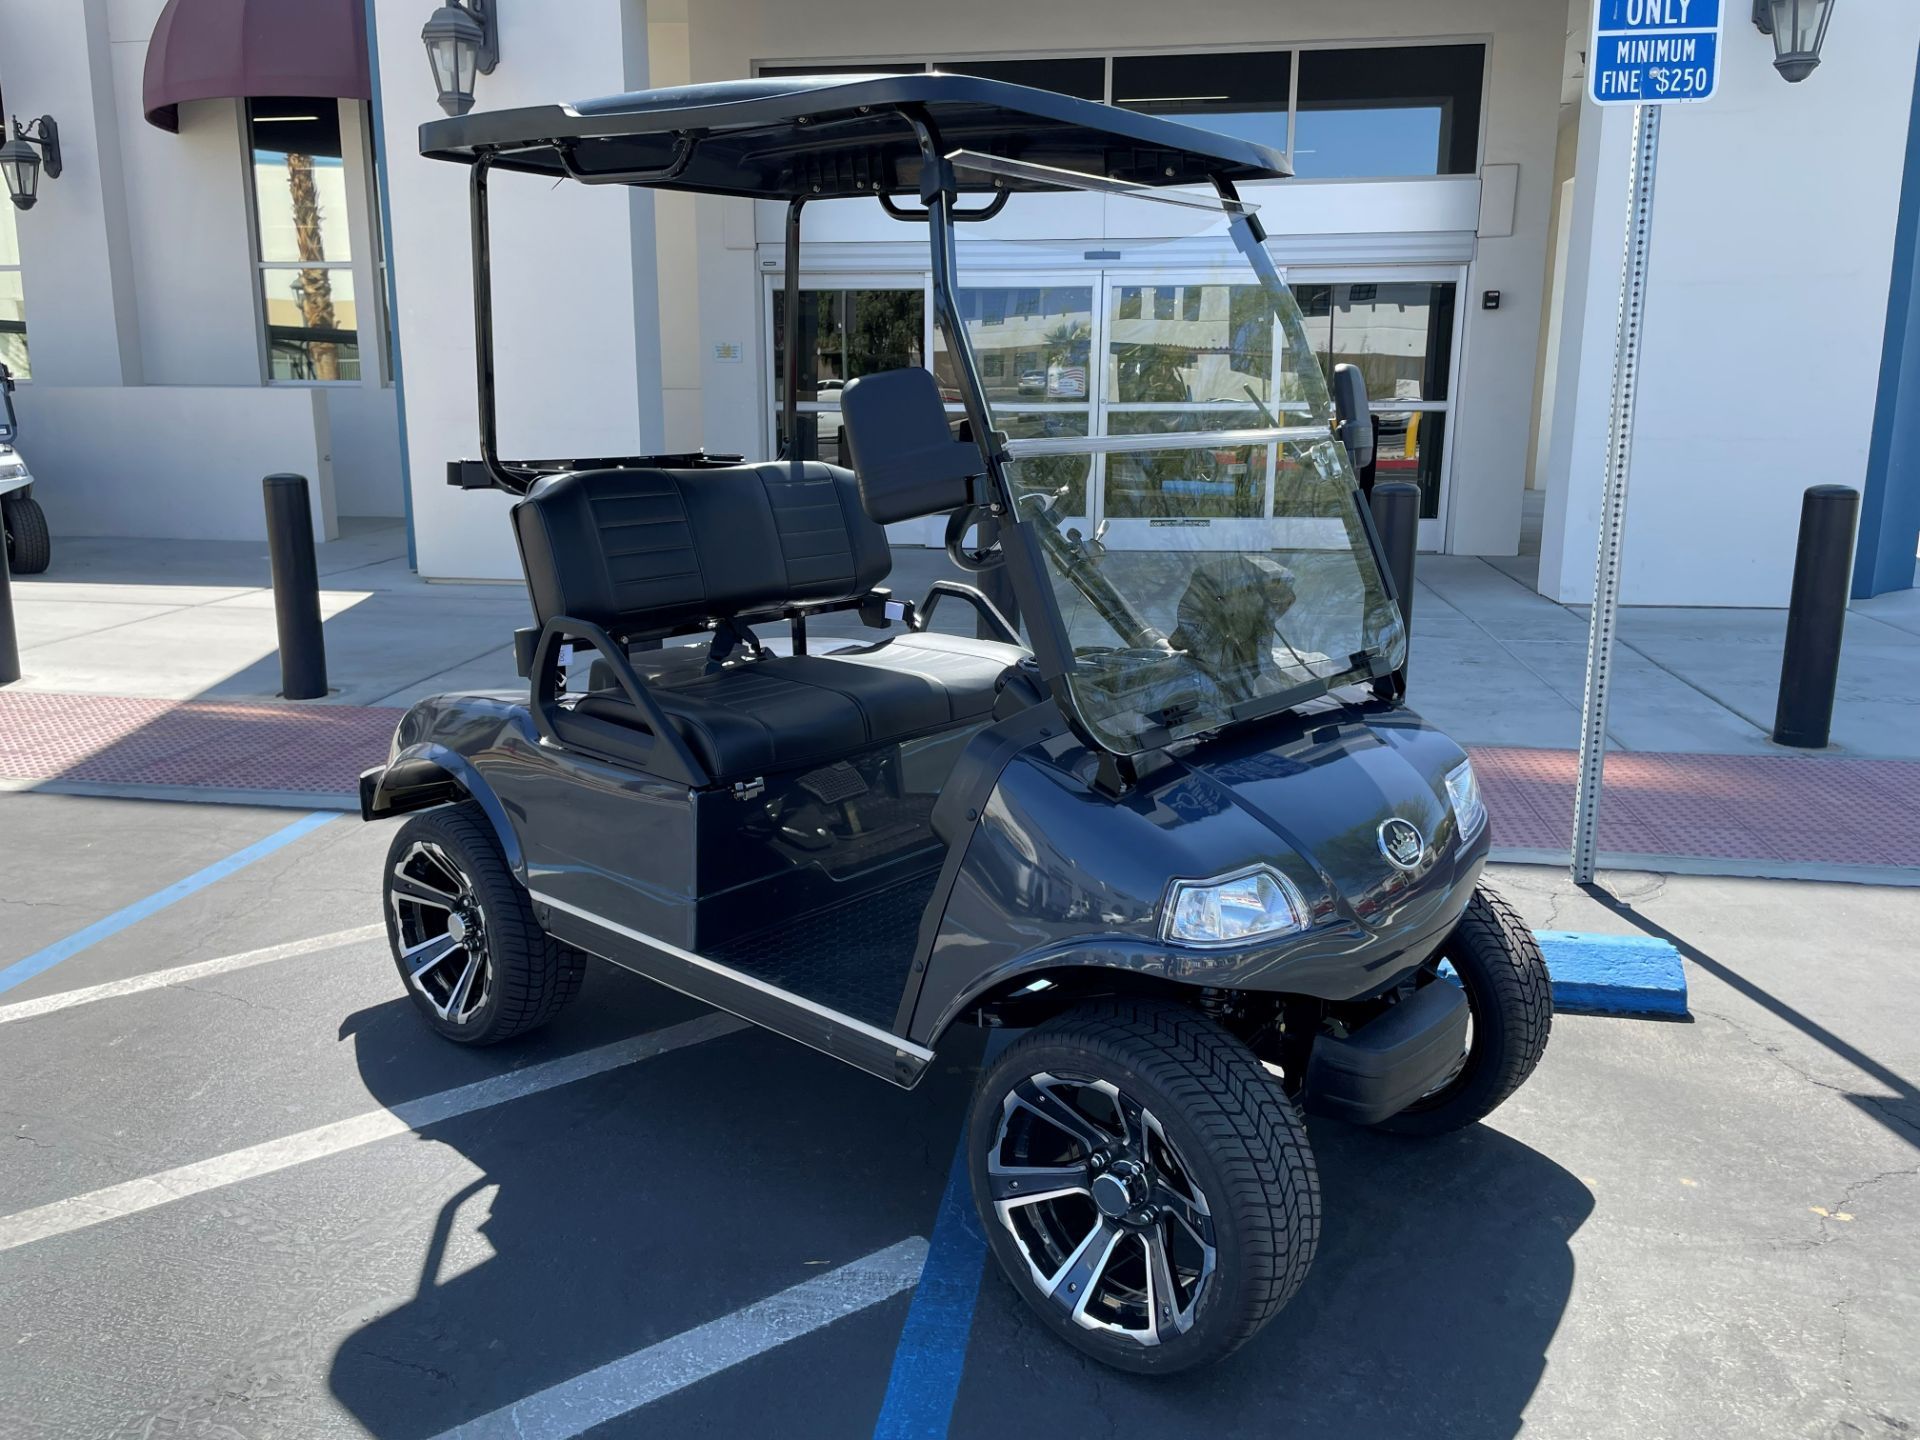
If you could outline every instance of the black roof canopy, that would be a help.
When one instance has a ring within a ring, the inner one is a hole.
[[[1155,117],[1023,86],[967,76],[932,73],[772,77],[664,88],[578,102],[474,113],[421,126],[421,154],[469,164],[489,155],[497,168],[578,179],[769,199],[828,198],[917,191],[921,161],[916,135],[900,112],[915,112],[933,123],[947,152],[966,150],[1089,174],[1144,187],[1277,178],[1290,174],[1283,155],[1262,145]],[[959,173],[962,189],[1058,189],[1038,178]]]

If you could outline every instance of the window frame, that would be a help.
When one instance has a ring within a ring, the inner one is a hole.
[[[312,262],[267,260],[262,255],[261,224],[254,158],[253,130],[246,98],[234,102],[243,177],[243,194],[259,383],[263,386],[339,390],[359,387],[388,388],[392,384],[385,298],[387,260],[379,233],[378,202],[372,156],[373,124],[369,102],[312,97],[337,106],[350,259]],[[332,380],[274,376],[265,287],[268,271],[323,269],[347,272],[353,289],[358,377]]]

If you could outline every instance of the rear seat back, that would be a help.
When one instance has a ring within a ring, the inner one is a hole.
[[[824,463],[771,462],[720,468],[585,471],[549,477],[538,482],[512,509],[513,524],[537,621],[568,615],[628,636],[671,633],[712,621],[797,603],[828,603],[857,599],[886,577],[891,564],[884,530],[864,513],[853,473]]]

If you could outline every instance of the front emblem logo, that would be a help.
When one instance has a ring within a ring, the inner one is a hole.
[[[1381,824],[1378,833],[1379,848],[1390,864],[1403,871],[1411,871],[1417,867],[1425,851],[1424,839],[1417,827],[1402,818],[1392,817]]]

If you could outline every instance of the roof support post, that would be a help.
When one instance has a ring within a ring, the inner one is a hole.
[[[807,198],[798,196],[790,200],[787,210],[784,245],[783,316],[785,347],[782,370],[783,391],[782,424],[784,435],[780,457],[798,463],[806,458],[800,453],[798,425],[798,393],[800,369],[801,323],[800,252],[802,211]]]

